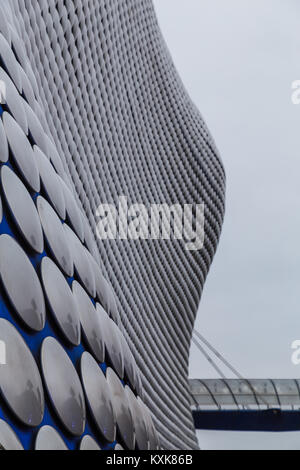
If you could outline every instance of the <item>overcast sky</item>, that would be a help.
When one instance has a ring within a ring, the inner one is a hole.
[[[206,284],[195,327],[247,378],[300,378],[300,367],[291,363],[291,342],[300,337],[300,105],[293,105],[291,99],[291,83],[300,78],[300,1],[295,0],[154,0],[163,32],[185,86],[204,117],[219,148],[227,173],[227,208],[221,242]],[[193,346],[191,352],[190,377],[216,377],[215,373]]]

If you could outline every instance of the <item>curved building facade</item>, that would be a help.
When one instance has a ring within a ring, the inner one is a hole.
[[[0,444],[5,448],[129,448],[195,449],[197,444],[190,407],[188,368],[191,335],[204,283],[218,243],[224,214],[225,175],[217,150],[203,119],[185,91],[160,32],[151,0],[11,0],[0,4],[0,77],[2,101],[0,126],[1,198],[0,273],[1,279],[0,364]],[[204,204],[204,246],[198,250],[187,250],[182,239],[133,239],[119,235],[115,240],[98,238],[99,207],[105,203],[118,207],[121,198],[131,204],[191,205]]]

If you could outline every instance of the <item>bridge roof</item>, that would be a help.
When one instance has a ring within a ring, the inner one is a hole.
[[[192,399],[192,409],[215,409],[270,408],[277,408],[300,409],[300,379],[217,379],[190,379],[190,387]]]

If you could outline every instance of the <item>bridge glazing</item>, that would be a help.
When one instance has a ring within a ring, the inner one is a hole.
[[[300,379],[215,379],[190,379],[190,386],[192,401],[192,409],[196,410],[239,409],[266,409],[270,408],[293,409],[300,409]]]

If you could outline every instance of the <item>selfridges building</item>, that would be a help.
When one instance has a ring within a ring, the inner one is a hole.
[[[190,407],[188,368],[191,335],[204,283],[217,246],[223,220],[225,181],[224,171],[213,140],[201,116],[189,98],[175,69],[159,28],[151,0],[2,0],[0,4],[0,81],[1,85],[0,154],[1,169],[0,286],[0,444],[3,449],[198,449]],[[163,204],[167,207],[200,204],[204,207],[204,235],[202,249],[188,250],[180,237],[158,239],[142,237],[103,239],[98,234],[99,206],[104,203],[117,206],[120,196],[125,196],[131,204]]]

